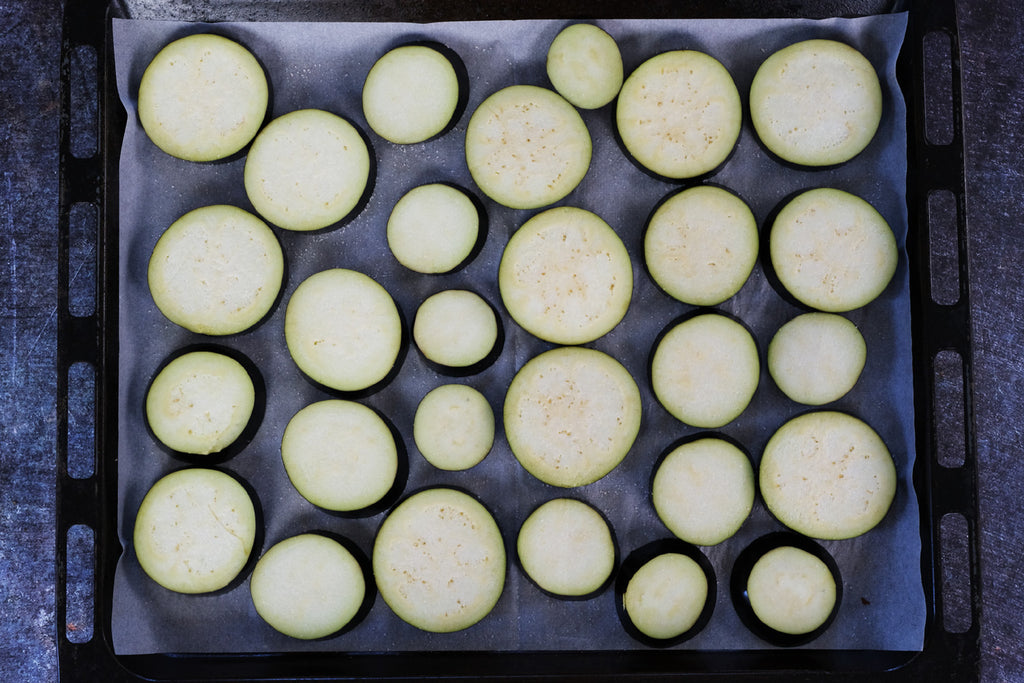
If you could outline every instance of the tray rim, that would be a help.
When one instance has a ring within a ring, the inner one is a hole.
[[[799,680],[828,674],[831,678],[855,680],[869,672],[903,681],[931,674],[958,680],[976,679],[979,658],[980,570],[978,559],[976,457],[973,414],[964,168],[955,1],[896,0],[890,10],[909,12],[910,23],[898,70],[908,107],[908,202],[912,327],[917,457],[913,475],[921,510],[922,574],[927,610],[924,650],[917,652],[855,650],[643,651],[614,651],[583,654],[556,652],[528,653],[529,668],[503,677],[555,680],[582,673],[591,678],[622,677],[623,672],[608,670],[614,662],[639,675],[679,674],[694,678],[753,675]],[[104,456],[104,446],[117,436],[117,410],[106,409],[101,397],[116,393],[117,311],[116,167],[125,113],[114,88],[110,31],[111,17],[127,15],[123,0],[66,0],[61,60],[60,179],[58,239],[58,418],[56,639],[61,680],[186,680],[258,680],[297,675],[335,681],[337,676],[395,679],[410,676],[403,666],[416,660],[422,669],[415,677],[437,675],[480,675],[480,664],[505,663],[525,653],[278,653],[255,655],[115,655],[112,649],[108,619],[115,563],[121,551],[116,525],[116,455]],[[934,462],[936,428],[932,405],[935,357],[942,351],[953,351],[962,358],[966,457],[961,467],[943,467]],[[968,524],[971,626],[960,634],[942,628],[943,604],[939,525],[946,514],[959,514]],[[956,201],[960,296],[953,304],[939,305],[928,295],[931,279],[927,202],[933,191],[951,191]],[[947,34],[951,40],[953,135],[948,145],[934,145],[924,136],[923,36],[931,31]],[[67,636],[67,534],[76,524],[91,528],[95,534],[93,636],[86,643],[72,643]],[[79,480],[68,473],[68,372],[74,363],[86,363],[96,368],[95,435],[96,452],[93,475]],[[69,313],[68,238],[71,206],[85,202],[98,210],[95,313],[80,317]],[[70,54],[82,44],[94,48],[98,62],[98,152],[85,160],[70,153]]]

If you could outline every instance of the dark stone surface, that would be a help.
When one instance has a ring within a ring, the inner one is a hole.
[[[61,4],[58,0],[0,0],[0,447],[0,671],[5,682],[57,680],[54,610],[56,395],[56,273],[58,82]],[[962,0],[957,8],[964,76],[964,110],[968,181],[969,260],[974,342],[974,400],[979,466],[982,624],[982,681],[1024,681],[1024,607],[1021,506],[1024,495],[1024,442],[1021,425],[1024,409],[1024,297],[1021,284],[1024,271],[1021,218],[1024,177],[1021,164],[1024,100],[1024,20],[1012,0]]]
[[[57,0],[23,3],[17,0],[0,1],[0,252],[0,476],[0,660],[2,679],[14,681],[56,680],[54,605],[56,364],[55,359],[56,321],[58,69],[61,7]]]
[[[982,672],[984,681],[1024,681],[1024,535],[1020,517],[1024,498],[1024,371],[1024,294],[1021,286],[1024,269],[1021,217],[1024,194],[1024,169],[1020,163],[1024,132],[1024,23],[1017,4],[1004,0],[996,2],[965,2],[959,10],[964,76],[965,136],[970,244],[972,315],[974,341],[975,401],[978,441],[982,599]]]

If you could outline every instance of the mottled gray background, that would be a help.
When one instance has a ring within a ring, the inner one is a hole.
[[[54,495],[56,431],[55,397],[58,72],[61,7],[59,0],[0,0],[0,251],[0,625],[0,678],[5,681],[56,681],[54,602]],[[1018,513],[1024,496],[1024,463],[1021,421],[1024,411],[1022,343],[1024,300],[1020,286],[1024,265],[1020,220],[1024,182],[1019,166],[1024,98],[1021,75],[1024,64],[1024,20],[1012,0],[962,0],[958,18],[963,61],[972,309],[974,341],[975,414],[978,430],[982,580],[982,679],[986,681],[1024,681],[1024,595],[1021,584],[1022,532]]]

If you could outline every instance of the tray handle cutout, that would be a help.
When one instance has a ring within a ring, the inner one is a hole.
[[[78,644],[88,643],[93,637],[95,628],[94,617],[94,586],[95,574],[94,567],[96,552],[94,531],[88,525],[79,524],[69,527],[66,538],[66,581],[64,598],[66,606],[66,613],[63,622],[64,637],[71,643]]]
[[[70,71],[68,84],[70,100],[69,120],[70,128],[70,153],[77,158],[91,158],[97,153],[99,145],[98,80],[98,54],[94,45],[82,44],[70,51],[68,67]]]
[[[943,468],[959,468],[965,466],[968,434],[966,428],[965,401],[965,366],[962,358],[958,352],[951,350],[944,350],[936,353],[933,363],[934,375],[932,401],[932,409],[941,419],[936,419],[935,449],[934,454],[936,462]]]
[[[929,289],[932,301],[941,305],[952,305],[957,303],[962,295],[961,265],[966,256],[965,249],[960,249],[958,228],[960,213],[956,195],[951,190],[939,189],[930,192],[927,199],[930,250],[929,261],[930,276]]]
[[[954,139],[955,112],[959,110],[953,98],[953,71],[954,67],[953,36],[945,30],[932,30],[923,37],[923,57],[925,69],[923,85],[927,107],[925,111],[925,134],[928,141],[936,145],[950,145]]]
[[[974,622],[970,607],[972,587],[972,568],[970,548],[972,543],[970,526],[964,516],[958,513],[947,513],[940,521],[940,544],[942,563],[942,596],[941,615],[943,628],[949,633],[962,634],[970,630]]]

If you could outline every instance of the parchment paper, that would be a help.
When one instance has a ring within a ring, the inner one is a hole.
[[[613,106],[582,113],[595,143],[592,165],[581,186],[561,203],[593,210],[618,231],[634,258],[634,303],[618,328],[590,345],[619,358],[639,384],[644,401],[643,430],[623,464],[604,479],[580,489],[564,490],[542,484],[519,467],[505,441],[500,419],[504,390],[517,368],[548,346],[505,319],[505,348],[498,361],[479,375],[455,379],[433,372],[410,347],[394,382],[362,400],[386,414],[403,436],[410,464],[406,492],[437,483],[467,488],[493,511],[510,550],[506,588],[495,610],[481,622],[461,632],[439,635],[422,632],[397,619],[379,596],[366,620],[342,636],[310,643],[286,638],[261,621],[250,602],[247,579],[228,591],[202,596],[175,595],[142,574],[130,546],[135,513],[150,484],[183,464],[164,453],[147,431],[142,410],[147,383],[164,357],[193,342],[215,341],[247,354],[258,365],[266,384],[266,415],[250,446],[223,465],[255,488],[265,521],[264,549],[293,534],[319,528],[348,536],[368,555],[383,514],[346,519],[315,509],[291,487],[281,463],[279,445],[284,426],[296,410],[329,396],[305,381],[288,355],[283,338],[284,305],[297,284],[325,267],[348,267],[363,271],[388,288],[409,324],[420,301],[442,288],[471,287],[502,310],[495,276],[503,246],[513,231],[535,212],[502,208],[476,191],[461,155],[465,126],[477,103],[502,86],[519,83],[549,86],[543,66],[546,48],[566,21],[479,22],[434,24],[260,23],[193,24],[114,19],[113,32],[119,93],[129,114],[120,163],[119,531],[126,550],[115,572],[112,635],[118,654],[162,652],[509,650],[642,649],[619,625],[611,589],[588,601],[564,601],[544,595],[524,577],[511,552],[519,525],[533,506],[567,494],[591,502],[609,518],[622,556],[652,540],[670,537],[649,503],[651,467],[670,442],[697,431],[673,419],[653,397],[646,368],[652,343],[660,330],[689,309],[657,290],[643,268],[641,242],[643,224],[655,203],[678,186],[649,177],[626,159],[613,136]],[[335,230],[306,235],[277,230],[287,257],[287,278],[281,303],[265,324],[243,334],[217,339],[196,336],[166,321],[155,307],[145,284],[148,257],[161,232],[186,211],[211,203],[230,203],[252,211],[241,184],[244,159],[196,165],[166,156],[147,139],[136,118],[136,94],[141,73],[158,50],[173,38],[214,28],[248,46],[266,67],[272,86],[272,114],[316,106],[343,115],[366,131],[377,160],[377,177],[368,205],[355,219]],[[708,180],[734,190],[748,202],[764,230],[771,211],[790,193],[815,186],[834,186],[865,197],[889,220],[902,251],[893,282],[878,300],[847,315],[865,334],[868,362],[856,389],[831,407],[861,416],[880,433],[895,457],[900,480],[894,504],[879,527],[856,539],[824,543],[841,569],[846,594],[836,622],[808,648],[920,650],[926,614],[920,571],[919,512],[911,475],[915,455],[905,197],[906,155],[905,106],[893,72],[906,27],[905,14],[853,19],[811,20],[632,20],[595,22],[618,40],[627,72],[660,51],[683,48],[707,51],[729,68],[744,99],[757,66],[773,51],[803,38],[839,38],[858,48],[873,62],[883,82],[884,116],[876,139],[856,160],[829,170],[800,170],[780,164],[763,151],[747,121],[733,156]],[[360,106],[360,86],[374,60],[395,44],[419,39],[439,40],[461,56],[469,74],[469,104],[454,130],[434,141],[408,146],[391,145],[368,130]],[[397,199],[411,187],[430,181],[455,181],[480,196],[488,213],[487,240],[475,261],[453,275],[425,276],[403,269],[388,252],[384,235],[387,216]],[[495,446],[484,462],[469,471],[448,473],[433,468],[417,452],[410,433],[416,404],[431,388],[455,380],[483,390],[499,418]],[[781,528],[758,499],[750,517],[735,538],[705,550],[717,573],[717,604],[708,627],[679,648],[730,650],[767,647],[740,623],[730,602],[728,583],[733,561],[754,538]],[[784,398],[763,368],[759,389],[746,412],[720,431],[744,444],[756,466],[768,437],[787,419],[807,409]],[[763,357],[774,330],[801,311],[783,300],[758,265],[742,291],[718,308],[738,317],[754,332]]]

